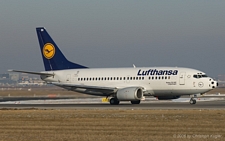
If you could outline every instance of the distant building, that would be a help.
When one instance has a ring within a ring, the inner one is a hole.
[[[0,82],[2,85],[5,84],[10,84],[17,83],[19,79],[19,75],[17,74],[12,74],[6,73],[4,74],[0,74]]]
[[[0,74],[0,80],[9,79],[9,74]]]
[[[19,74],[17,73],[11,73],[10,72],[9,77],[12,81],[18,81],[19,79]]]

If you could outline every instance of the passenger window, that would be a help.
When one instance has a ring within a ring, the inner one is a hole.
[[[124,77],[124,80],[126,80],[126,77]]]
[[[152,80],[154,80],[154,77],[152,77]]]
[[[129,77],[127,77],[127,80],[129,80]]]
[[[112,76],[110,79],[111,80],[113,80]]]
[[[149,81],[151,78],[152,77],[149,77]]]
[[[168,79],[170,79],[170,76],[168,76]]]
[[[157,79],[157,77],[154,78]]]
[[[130,80],[132,80],[132,77],[130,77]]]
[[[88,82],[88,77],[87,80]]]
[[[141,77],[139,77],[139,80],[141,80]]]
[[[165,76],[165,79],[167,79],[167,76]]]
[[[162,78],[163,79],[164,79],[163,75]]]
[[[122,80],[122,77],[120,77],[120,80]]]
[[[142,80],[144,80],[144,77],[142,77]]]
[[[78,78],[78,81],[80,81],[80,78]]]
[[[83,80],[81,77],[81,82]]]
[[[107,80],[106,76],[105,79],[106,80]]]
[[[85,82],[85,77],[84,80]]]
[[[138,80],[138,77],[136,77],[136,80]]]
[[[157,78],[160,79],[160,78],[161,77]]]

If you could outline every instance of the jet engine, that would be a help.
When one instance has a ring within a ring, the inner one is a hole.
[[[142,88],[138,87],[129,87],[127,88],[120,89],[117,91],[117,95],[116,95],[118,100],[123,101],[134,101],[141,100],[143,96],[143,92]]]

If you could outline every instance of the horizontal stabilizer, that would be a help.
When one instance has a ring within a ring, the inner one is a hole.
[[[38,72],[27,71],[19,70],[7,70],[10,72],[17,72],[30,74],[39,75],[53,76],[54,76],[54,73]]]

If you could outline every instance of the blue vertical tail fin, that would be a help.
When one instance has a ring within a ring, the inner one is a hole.
[[[42,56],[45,68],[46,71],[57,70],[73,69],[86,68],[88,68],[87,67],[71,62],[66,59],[66,58],[55,43],[47,32],[45,28],[43,27],[37,27],[36,30],[40,46]]]

